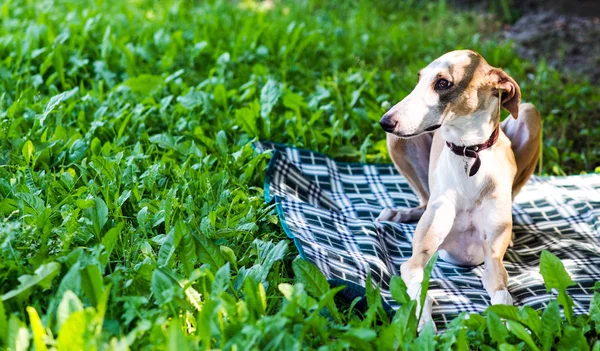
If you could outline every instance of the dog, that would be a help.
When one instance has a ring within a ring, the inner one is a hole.
[[[520,85],[503,70],[490,66],[482,56],[472,50],[459,50],[445,54],[420,71],[417,84],[412,92],[388,111],[380,120],[380,124],[387,134],[388,151],[399,172],[404,175],[419,199],[420,206],[408,209],[383,209],[377,221],[409,222],[419,220],[414,234],[412,256],[400,266],[401,275],[412,299],[418,300],[425,265],[436,251],[442,260],[463,266],[485,265],[482,282],[493,304],[512,304],[513,300],[507,289],[508,275],[503,263],[503,258],[508,246],[512,243],[512,201],[535,170],[541,147],[541,115],[531,103],[521,103]],[[420,331],[431,318],[432,299],[428,296],[424,305],[419,324]],[[500,122],[501,106],[513,116]]]

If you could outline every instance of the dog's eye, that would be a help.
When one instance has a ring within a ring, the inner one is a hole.
[[[435,89],[438,90],[444,90],[449,88],[454,84],[445,79],[440,79],[436,82],[435,87]]]

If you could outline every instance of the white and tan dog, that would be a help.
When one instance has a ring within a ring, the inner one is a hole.
[[[384,209],[377,220],[405,222],[419,220],[414,236],[412,257],[401,266],[401,275],[408,288],[409,295],[414,299],[419,295],[424,266],[433,254],[439,250],[440,259],[460,265],[473,266],[485,263],[482,282],[490,297],[492,304],[512,304],[512,298],[507,289],[507,274],[502,260],[512,238],[512,200],[534,171],[540,152],[541,118],[539,113],[532,104],[520,104],[520,89],[517,83],[502,70],[492,67],[478,53],[468,50],[447,53],[431,63],[419,73],[419,81],[411,93],[387,112],[380,120],[380,124],[387,133],[387,143],[390,155],[400,173],[404,175],[420,199],[420,206],[412,209]],[[431,319],[432,300],[428,296],[419,328]],[[508,110],[513,116],[500,123],[500,106]]]

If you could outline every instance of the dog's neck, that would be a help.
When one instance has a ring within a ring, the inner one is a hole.
[[[486,109],[481,109],[470,115],[466,116],[455,116],[441,127],[441,137],[447,142],[452,143],[458,146],[471,146],[485,143],[498,125],[499,123],[499,111],[496,106]]]

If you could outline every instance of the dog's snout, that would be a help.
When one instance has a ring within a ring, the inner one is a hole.
[[[387,132],[393,132],[397,124],[397,121],[394,120],[387,114],[381,118],[380,122],[379,122],[382,128]]]

